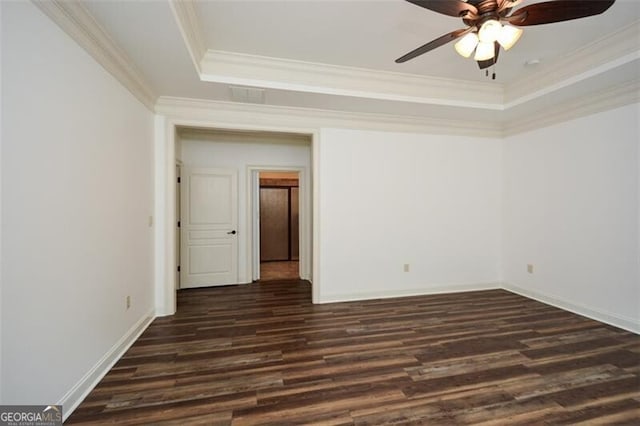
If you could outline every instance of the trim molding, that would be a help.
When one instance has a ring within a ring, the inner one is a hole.
[[[32,0],[34,4],[85,50],[102,66],[111,74],[143,104],[152,111],[157,97],[140,72],[135,68],[125,52],[115,42],[93,17],[87,9],[81,2],[57,0]]]
[[[258,128],[281,127],[292,129],[300,129],[299,133],[309,133],[309,129],[316,129],[330,127],[416,133],[469,135],[479,137],[500,137],[502,133],[501,124],[493,122],[414,117],[382,114],[346,112],[305,108],[263,105],[167,97],[160,97],[156,104],[155,112],[168,117],[238,125],[244,128],[250,126]]]
[[[508,110],[587,80],[639,59],[640,53],[637,41],[640,34],[640,22],[635,22],[550,64],[539,71],[525,75],[508,85],[430,77],[418,75],[309,62],[213,50],[207,50],[197,68],[203,81],[343,96],[352,96],[365,98],[498,111]]]
[[[556,91],[565,88],[640,58],[640,52],[638,40],[640,36],[640,21],[637,21],[577,50],[570,55],[566,56],[531,74],[526,75],[505,87],[505,110]]]
[[[169,4],[173,13],[179,30],[183,38],[188,51],[198,74],[202,74],[201,63],[206,53],[204,33],[198,16],[195,4],[193,0],[170,0]]]
[[[546,127],[612,109],[635,103],[640,103],[640,79],[609,88],[588,96],[557,104],[550,108],[540,110],[536,113],[527,116],[519,115],[514,119],[505,123],[503,136],[509,136]]]
[[[550,108],[539,108],[532,114],[515,111],[530,102],[606,73],[618,67],[631,66],[640,60],[640,51],[637,41],[640,34],[640,22],[635,22],[538,71],[507,85],[428,77],[418,75],[315,63],[211,50],[206,50],[206,42],[194,0],[171,0],[169,4],[195,67],[202,81],[265,87],[278,89],[385,100],[494,111],[496,119],[481,121],[353,112],[267,105],[252,105],[219,101],[157,97],[140,72],[127,55],[91,15],[81,1],[48,0],[32,0],[34,4],[70,36],[150,110],[185,117],[189,114],[215,121],[222,120],[246,126],[256,121],[261,125],[299,127],[302,121],[305,129],[327,127],[353,128],[388,131],[499,137],[512,135],[640,101],[640,82],[637,78],[588,96],[589,102],[578,99],[557,103]]]
[[[56,404],[64,406],[63,412],[65,421],[110,370],[129,348],[147,328],[155,318],[153,308],[133,325],[105,354]]]
[[[503,109],[504,97],[503,85],[492,83],[466,81],[352,67],[325,64],[213,50],[208,50],[202,60],[200,78],[204,81],[295,91],[427,104],[499,111]]]
[[[416,296],[465,292],[500,289],[502,288],[502,284],[498,282],[490,282],[486,283],[473,283],[463,284],[437,285],[428,287],[408,289],[397,291],[387,291],[365,292],[342,294],[335,294],[321,295],[316,303],[321,304],[365,300]]]
[[[322,304],[366,300],[439,294],[502,289],[576,314],[635,333],[640,335],[640,322],[632,318],[625,317],[586,306],[525,289],[514,284],[503,282],[489,282],[487,283],[479,283],[444,285],[395,291],[385,291],[322,295],[316,303]]]
[[[511,283],[503,283],[502,288],[506,290],[520,295],[576,314],[632,332],[640,335],[640,322],[632,318],[625,317],[615,314],[565,300],[534,291],[528,290]]]
[[[458,120],[389,115],[383,114],[344,112],[305,108],[249,104],[181,98],[161,97],[156,104],[155,113],[191,121],[197,120],[247,128],[285,127],[300,133],[309,133],[310,129],[318,129],[326,127],[411,133],[421,133],[474,136],[479,137],[505,137],[545,127],[634,103],[640,103],[640,79],[602,90],[588,97],[588,102],[583,97],[556,104],[533,114],[520,114],[503,122]]]
[[[530,101],[535,100],[544,96],[572,86],[615,69],[633,62],[637,62],[640,57],[640,51],[636,51],[621,57],[597,66],[593,68],[584,70],[575,74],[566,76],[566,80],[549,82],[549,85],[540,87],[540,89],[527,94],[511,102],[505,104],[506,110],[525,104]],[[557,75],[553,70],[550,74],[543,75],[552,75],[557,79],[562,73],[558,71]]]
[[[276,142],[281,143],[289,143],[294,145],[305,144],[310,145],[311,141],[311,135],[307,133],[266,132],[262,131],[243,131],[238,129],[226,130],[215,128],[211,129],[201,128],[184,128],[177,131],[181,139],[202,139],[216,142],[225,141],[240,142],[255,141],[258,139],[262,142],[267,142],[272,143]]]

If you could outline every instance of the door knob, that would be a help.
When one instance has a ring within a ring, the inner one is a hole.
[[[233,230],[226,233],[229,235],[234,235],[236,234],[236,230]]]

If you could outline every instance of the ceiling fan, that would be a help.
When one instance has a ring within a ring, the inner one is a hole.
[[[508,50],[516,43],[524,31],[517,27],[552,23],[577,19],[600,14],[612,6],[615,0],[556,0],[532,4],[513,11],[524,0],[405,0],[420,7],[446,15],[461,18],[467,27],[450,32],[423,45],[397,59],[395,63],[403,63],[452,41],[461,38],[455,45],[455,49],[461,56],[468,58],[475,52],[474,58],[481,69],[486,69],[497,63],[500,47]]]

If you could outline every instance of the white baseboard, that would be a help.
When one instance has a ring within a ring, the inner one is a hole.
[[[110,370],[129,348],[146,329],[155,318],[153,308],[131,327],[115,345],[70,389],[56,404],[63,406],[64,422],[71,414]]]
[[[477,283],[461,284],[441,285],[399,290],[388,290],[372,292],[365,292],[342,294],[337,294],[321,295],[319,299],[319,304],[342,302],[389,298],[430,295],[435,294],[465,292],[487,290],[498,289],[502,288],[501,283],[493,282],[488,283]]]
[[[632,318],[622,316],[565,300],[520,287],[511,283],[503,283],[502,288],[509,291],[567,311],[604,323],[638,334],[640,334],[640,322]]]
[[[489,283],[478,283],[434,286],[402,290],[385,290],[385,291],[322,295],[319,299],[319,304],[377,299],[451,293],[498,289],[503,289],[540,302],[610,325],[635,333],[640,335],[640,324],[637,320],[597,309],[526,289],[510,283],[493,282]]]

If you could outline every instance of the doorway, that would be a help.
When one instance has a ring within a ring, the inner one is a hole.
[[[314,219],[317,214],[317,191],[313,186],[317,160],[318,134],[314,132],[295,132],[288,128],[277,132],[272,128],[261,130],[254,128],[219,128],[220,123],[186,121],[179,119],[165,119],[158,122],[159,136],[156,140],[156,162],[155,243],[156,309],[159,316],[170,315],[176,312],[178,277],[176,273],[179,264],[176,241],[184,233],[184,229],[177,231],[176,224],[185,213],[176,211],[176,203],[181,191],[175,185],[177,173],[174,163],[179,160],[183,166],[206,167],[234,167],[238,172],[238,227],[237,231],[238,247],[238,284],[247,284],[260,279],[259,236],[259,194],[258,171],[294,171],[299,173],[299,275],[302,280],[312,281],[312,300],[317,303],[320,299],[317,278],[313,280],[318,265],[317,230]],[[184,189],[184,173],[180,180]],[[163,164],[168,161],[170,168]]]
[[[279,280],[300,280],[299,255],[299,172],[272,172],[259,172],[259,236],[260,282]]]

